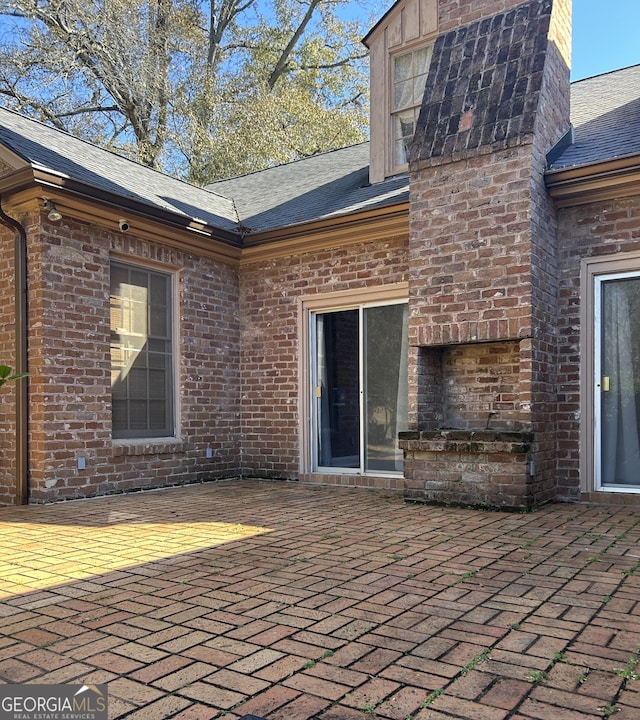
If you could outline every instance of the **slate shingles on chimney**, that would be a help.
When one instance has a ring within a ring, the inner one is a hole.
[[[412,161],[425,161],[477,151],[484,145],[495,149],[519,142],[533,133],[538,96],[540,90],[552,5],[551,0],[534,0],[507,12],[483,19],[441,35],[436,42],[412,153]]]

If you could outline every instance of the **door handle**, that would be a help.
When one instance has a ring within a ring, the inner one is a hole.
[[[602,379],[602,383],[601,387],[603,392],[609,392],[610,390],[610,377],[608,376],[603,376]]]

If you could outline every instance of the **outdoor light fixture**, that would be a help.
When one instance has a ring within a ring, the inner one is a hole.
[[[55,205],[53,201],[46,199],[44,202],[45,209],[49,211],[47,218],[52,222],[56,222],[62,220],[62,215]]]

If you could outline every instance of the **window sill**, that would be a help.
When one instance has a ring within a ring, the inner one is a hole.
[[[113,440],[113,456],[156,455],[184,452],[185,446],[181,440],[173,438],[161,439],[151,438],[147,440],[142,439],[138,440]]]

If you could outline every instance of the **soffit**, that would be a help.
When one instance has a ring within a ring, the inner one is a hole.
[[[545,178],[549,193],[559,207],[569,207],[598,201],[615,199],[640,195],[640,154],[591,164],[548,171]]]
[[[6,147],[0,145],[0,175],[5,174],[5,172],[15,170],[23,167],[27,167],[28,163],[23,158]]]
[[[199,255],[232,264],[239,260],[241,251],[239,247],[212,238],[209,232],[193,225],[179,225],[150,214],[132,211],[119,205],[111,204],[69,192],[67,188],[41,185],[34,181],[29,167],[30,178],[27,182],[25,171],[20,171],[19,179],[24,181],[19,184],[14,183],[7,187],[6,178],[0,178],[0,191],[5,211],[19,220],[22,213],[39,210],[45,219],[44,199],[51,200],[62,215],[62,221],[46,221],[52,225],[64,225],[65,221],[76,220],[119,233],[119,223],[122,218],[127,221],[130,235]]]

